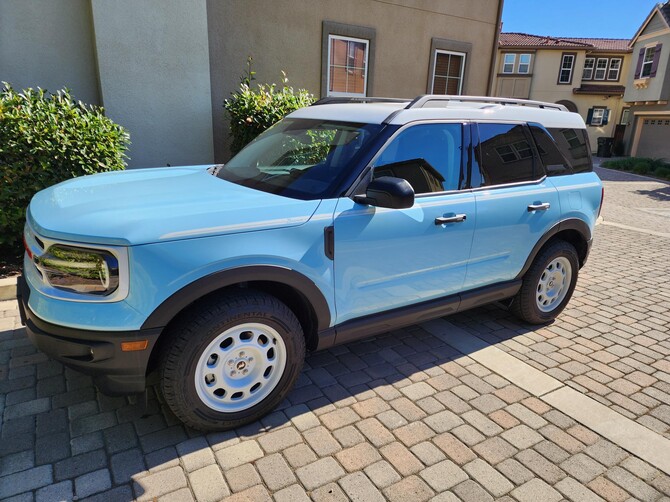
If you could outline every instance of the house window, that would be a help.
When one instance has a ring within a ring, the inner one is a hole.
[[[575,59],[575,54],[564,53],[562,56],[558,82],[560,84],[570,84],[572,80],[572,76]]]
[[[647,47],[644,53],[643,60],[640,77],[642,78],[651,77],[653,63],[656,50],[655,46],[651,47]]]
[[[529,73],[530,67],[531,58],[531,54],[521,54],[519,57],[518,73],[522,74],[526,74]]]
[[[605,80],[608,64],[608,58],[598,58],[595,69],[594,80]]]
[[[595,65],[595,58],[586,58],[585,60],[583,72],[582,77],[583,80],[591,80],[593,77],[593,73]]]
[[[608,73],[607,74],[607,80],[614,81],[619,80],[619,75],[621,67],[622,59],[620,58],[614,58],[610,60]]]
[[[586,123],[593,126],[605,126],[608,122],[609,111],[607,108],[599,107],[594,107],[588,111]]]
[[[624,108],[622,111],[621,119],[620,121],[620,125],[628,125],[629,123],[630,112],[630,108]]]
[[[328,96],[365,96],[367,87],[367,67],[369,44],[369,40],[333,35],[329,35],[328,74]]]
[[[503,73],[514,73],[515,66],[516,60],[516,54],[505,54],[504,57],[503,69]]]
[[[463,74],[465,63],[465,54],[451,51],[436,50],[434,65],[433,78],[431,93],[436,94],[460,95],[462,90]]]

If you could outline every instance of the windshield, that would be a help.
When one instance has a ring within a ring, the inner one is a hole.
[[[383,126],[375,124],[358,124],[310,119],[284,119],[257,137],[216,173],[218,177],[235,183],[267,192],[290,197],[310,200],[327,197],[335,184],[348,174],[371,139]]]

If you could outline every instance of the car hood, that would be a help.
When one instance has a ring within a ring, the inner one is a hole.
[[[205,166],[188,166],[131,170],[104,173],[72,179],[43,190],[34,196],[28,210],[28,221],[37,233],[48,238],[98,244],[133,245],[300,225],[308,221],[319,205],[319,200],[308,201],[298,200],[267,193],[231,183],[211,175]]]

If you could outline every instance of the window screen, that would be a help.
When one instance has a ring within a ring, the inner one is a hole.
[[[535,173],[535,162],[530,143],[523,126],[511,124],[479,124],[479,146],[476,150],[476,160],[479,165],[482,179],[478,180],[481,186],[486,186],[531,181],[542,176]],[[473,187],[478,186],[473,182]]]
[[[408,128],[401,132],[391,141],[373,164],[373,174],[375,178],[383,176],[391,176],[406,179],[412,186],[416,194],[454,190],[460,189],[461,183],[461,160],[462,128],[461,124],[422,124]]]

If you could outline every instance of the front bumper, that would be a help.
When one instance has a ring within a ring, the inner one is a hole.
[[[102,331],[84,330],[55,325],[42,320],[33,313],[29,306],[30,289],[22,276],[18,278],[17,292],[21,321],[25,326],[29,338],[38,349],[66,366],[87,374],[93,375],[94,382],[101,392],[110,395],[123,395],[143,392],[146,384],[145,377],[151,353],[163,328],[129,331]],[[121,342],[130,342],[148,339],[147,349],[137,351],[125,352],[121,350]]]

